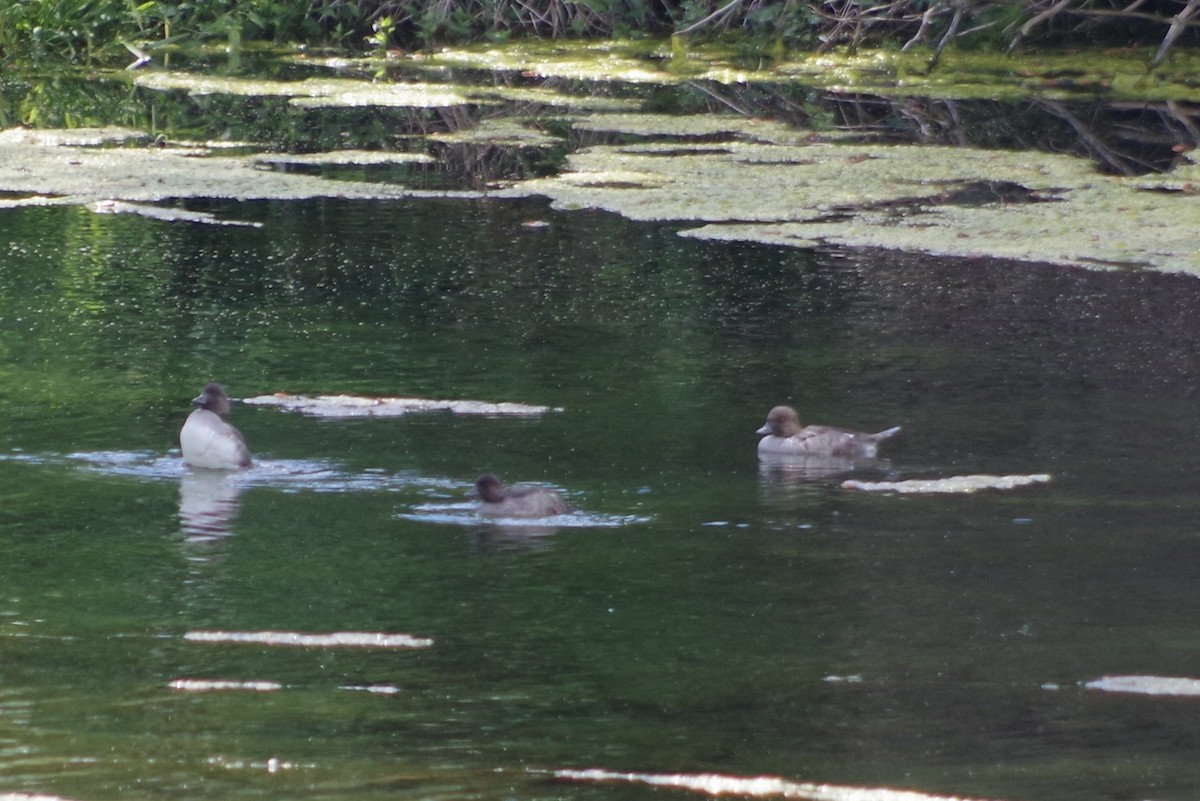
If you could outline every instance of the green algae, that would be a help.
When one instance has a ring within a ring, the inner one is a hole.
[[[604,209],[633,219],[678,222],[688,237],[745,240],[792,246],[870,246],[954,256],[1007,258],[1094,267],[1124,267],[1200,273],[1200,254],[1192,241],[1200,219],[1193,196],[1200,184],[1200,168],[1191,159],[1161,175],[1119,178],[1102,175],[1085,159],[1065,155],[941,146],[862,143],[843,133],[810,130],[740,114],[654,114],[636,110],[652,103],[604,95],[588,98],[555,89],[496,83],[480,86],[344,77],[272,80],[215,77],[149,70],[133,77],[135,85],[153,91],[281,97],[300,107],[485,107],[487,116],[476,122],[466,112],[440,113],[453,130],[413,134],[403,149],[421,151],[421,143],[480,145],[502,149],[569,147],[576,141],[607,142],[573,152],[561,174],[528,180],[488,181],[493,197],[547,196],[557,210]],[[823,55],[762,62],[750,67],[716,48],[673,56],[664,42],[525,43],[496,48],[449,50],[417,59],[428,72],[469,67],[576,80],[675,85],[692,80],[802,82],[854,91],[953,97],[1051,97],[1074,92],[1142,98],[1192,96],[1192,55],[1179,54],[1166,66],[1148,75],[1144,53],[1002,55],[947,53],[939,70],[929,71],[923,55],[886,52]],[[365,183],[271,169],[275,164],[362,165],[435,160],[426,153],[346,150],[291,156],[262,153],[267,147],[239,144],[237,153],[224,151],[215,143],[160,140],[154,148],[147,133],[125,129],[0,133],[0,188],[10,195],[3,205],[113,201],[146,204],[191,197],[260,198],[348,197],[376,199],[435,196],[480,197],[478,192],[427,192],[392,183]],[[370,60],[341,59],[329,66],[342,74],[364,69]],[[493,111],[504,103],[524,106]]]
[[[183,90],[194,96],[217,94],[260,97],[271,96],[288,97],[290,103],[305,107],[342,106],[347,107],[377,106],[386,107],[434,108],[466,105],[471,101],[461,93],[441,84],[409,83],[388,83],[336,78],[311,78],[295,81],[212,76],[181,72],[156,71],[138,74],[133,82],[141,88],[158,91]]]
[[[507,44],[503,47],[447,49],[422,57],[426,64],[513,72],[546,77],[670,85],[701,79],[724,84],[765,83],[792,83],[845,92],[876,92],[889,95],[963,99],[1075,98],[1100,94],[1115,99],[1196,100],[1199,93],[1195,76],[1200,74],[1200,54],[1182,50],[1153,72],[1146,69],[1153,57],[1152,49],[1089,50],[1010,54],[945,50],[935,70],[929,68],[929,51],[903,53],[886,50],[795,54],[783,59],[764,58],[751,65],[720,46],[698,46],[680,57],[664,42],[549,43],[533,41]]]
[[[1163,176],[1128,178],[1101,175],[1086,160],[1064,155],[951,147],[802,141],[799,132],[734,118],[625,115],[609,120],[610,128],[643,133],[673,131],[676,139],[625,145],[597,145],[572,154],[562,174],[518,182],[489,193],[497,197],[546,196],[560,210],[603,209],[634,219],[679,222],[689,237],[811,247],[818,243],[851,247],[869,246],[960,257],[995,257],[1078,266],[1143,268],[1200,274],[1200,251],[1193,233],[1200,228],[1200,208],[1193,196],[1200,179],[1200,167],[1191,162]],[[190,197],[289,199],[332,196],[383,200],[410,197],[480,197],[481,193],[416,191],[396,184],[364,183],[262,169],[263,161],[285,160],[319,164],[429,161],[423,154],[384,154],[349,151],[302,156],[230,155],[202,145],[152,147],[141,143],[147,137],[126,129],[30,132],[18,129],[0,134],[0,188],[11,196],[3,206],[119,200],[129,203],[152,203]],[[725,131],[724,141],[696,143],[685,138],[699,131]],[[540,143],[540,132],[513,144]],[[591,116],[579,123],[584,128],[600,124]]]
[[[579,117],[573,120],[575,130],[602,132],[647,137],[729,137],[748,141],[791,142],[799,143],[811,137],[812,132],[800,129],[775,121],[724,114],[698,115],[672,115],[637,113],[606,113]]]
[[[465,128],[450,132],[430,134],[429,139],[449,144],[483,144],[502,147],[547,147],[560,146],[564,143],[562,138],[544,133],[527,122],[512,117],[484,118],[474,128]]]
[[[85,205],[101,201],[121,201],[134,204],[158,203],[188,198],[267,199],[289,200],[322,197],[381,200],[415,196],[478,197],[478,192],[419,191],[392,184],[336,180],[314,175],[263,169],[262,154],[231,154],[199,144],[114,146],[148,136],[123,129],[91,129],[84,131],[33,131],[13,129],[0,132],[0,189],[9,196],[0,202],[0,208],[34,205]],[[344,163],[347,154],[334,152],[325,156],[309,155],[312,162]],[[394,153],[387,160],[415,160],[412,156]],[[351,153],[350,157],[360,164],[365,157]]]
[[[1089,267],[1125,267],[1200,274],[1200,252],[1193,232],[1200,226],[1200,208],[1187,191],[1152,191],[1181,183],[1166,176],[1154,179],[1101,176],[1088,161],[1063,155],[934,146],[843,144],[817,141],[796,145],[789,135],[783,143],[728,141],[719,146],[681,143],[594,146],[572,155],[562,175],[525,182],[509,191],[547,195],[558,210],[604,209],[633,219],[708,223],[682,232],[685,236],[806,247],[819,243],[852,247],[868,246],[961,257],[993,257]],[[1187,166],[1186,179],[1195,175],[1194,165]]]
[[[395,164],[427,164],[435,161],[432,157],[423,153],[410,153],[345,149],[337,151],[316,153],[292,154],[275,153],[256,155],[250,159],[254,163],[272,165],[339,166],[365,166]]]

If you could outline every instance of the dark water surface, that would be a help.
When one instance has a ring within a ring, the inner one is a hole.
[[[1195,797],[1200,783],[1200,699],[1102,693],[1081,686],[1104,675],[1200,676],[1200,542],[1196,416],[1200,283],[1196,279],[860,253],[850,256],[682,240],[669,229],[592,213],[554,214],[535,202],[319,202],[192,207],[265,224],[261,229],[189,225],[61,208],[4,211],[0,228],[0,792],[47,793],[74,799],[587,799],[683,797],[678,791],[554,782],[538,770],[574,767],[660,773],[707,772],[1030,801]],[[513,401],[563,408],[536,419],[440,414],[330,421],[237,404],[233,414],[263,466],[229,483],[187,474],[173,448],[190,399],[212,377],[240,398],[282,391]],[[794,402],[807,420],[871,429],[904,425],[884,464],[858,477],[901,479],[991,473],[1052,473],[1049,486],[969,496],[879,496],[759,470],[753,433],[772,404]],[[538,531],[489,527],[460,511],[471,481],[481,471],[560,486],[582,512],[585,524]],[[434,640],[429,649],[300,648],[188,641],[185,633],[203,631],[403,632]],[[277,683],[276,691],[173,689],[180,679]]]

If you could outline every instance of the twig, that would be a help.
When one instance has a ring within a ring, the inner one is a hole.
[[[745,117],[752,117],[751,113],[746,108],[740,107],[732,101],[713,90],[698,83],[692,82],[688,82],[691,87],[709,96],[709,97],[733,111]]]
[[[915,45],[924,42],[929,28],[935,15],[941,13],[944,9],[942,2],[935,2],[922,14],[920,24],[918,30],[910,40],[903,45],[900,52],[907,52]]]
[[[1056,101],[1046,100],[1041,100],[1036,103],[1069,123],[1079,136],[1081,141],[1100,159],[1109,165],[1115,170],[1124,175],[1132,175],[1136,172],[1126,162],[1126,158],[1116,153],[1099,139],[1087,126],[1061,104]]]
[[[1025,23],[1020,29],[1008,47],[1008,52],[1012,52],[1023,38],[1027,36],[1038,25],[1044,21],[1058,14],[1070,4],[1073,0],[1059,0],[1055,5],[1041,12]]]
[[[1200,0],[1189,0],[1186,7],[1179,12],[1172,20],[1171,25],[1155,57],[1149,66],[1151,70],[1157,67],[1164,59],[1177,38],[1187,26],[1188,20],[1200,10]]]
[[[936,66],[943,50],[952,38],[956,35],[964,13],[964,6],[960,4],[955,4],[953,17],[945,33],[941,39],[929,64],[928,68],[931,72]]]
[[[718,19],[725,15],[731,14],[744,0],[732,0],[728,4],[715,11],[711,14],[679,31],[675,32],[675,36],[684,36],[706,25],[710,22]]]

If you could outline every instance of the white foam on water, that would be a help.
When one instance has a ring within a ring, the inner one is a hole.
[[[341,685],[338,689],[347,691],[364,692],[372,694],[387,695],[394,695],[400,693],[400,688],[390,685]]]
[[[873,492],[888,492],[904,494],[969,494],[985,490],[1009,490],[1049,482],[1051,478],[1050,474],[1006,475],[974,474],[935,479],[922,479],[874,482],[854,480],[843,481],[840,486],[844,489]]]
[[[601,783],[608,782],[633,783],[687,790],[712,796],[737,795],[752,797],[778,797],[808,801],[985,801],[968,797],[931,794],[918,791],[886,788],[872,788],[798,782],[776,777],[742,777],[717,774],[661,774],[616,772],[600,769],[573,770],[565,769],[551,772],[555,778],[572,781]]]
[[[427,648],[433,645],[433,639],[416,637],[401,633],[362,632],[307,633],[284,631],[189,631],[182,636],[190,642],[221,644],[250,644],[287,647],[318,648],[358,648],[413,649]]]
[[[211,765],[232,770],[264,770],[270,773],[276,773],[283,770],[291,770],[317,767],[311,763],[299,763],[283,760],[276,757],[272,757],[264,761],[250,761],[238,759],[232,759],[218,755],[207,758],[206,762]]]
[[[1200,697],[1200,679],[1181,677],[1166,677],[1143,675],[1117,675],[1107,676],[1087,682],[1083,686],[1087,689],[1107,692],[1165,696]]]
[[[271,681],[207,680],[209,679],[175,679],[168,684],[172,690],[191,692],[238,691],[269,692],[283,689],[283,684]]]
[[[566,514],[535,518],[521,517],[508,518],[479,515],[476,511],[477,504],[472,502],[455,503],[421,504],[413,507],[410,512],[397,514],[397,518],[412,521],[472,527],[488,526],[520,528],[558,529],[569,528],[615,528],[627,525],[649,522],[652,518],[648,516],[624,515],[609,515],[577,511]]]
[[[258,457],[250,468],[234,471],[196,469],[189,467],[177,453],[165,455],[152,452],[99,451],[70,453],[64,457],[52,455],[33,457],[21,453],[22,460],[42,464],[81,464],[84,469],[104,475],[133,477],[148,480],[178,480],[196,477],[207,479],[219,478],[237,488],[265,487],[294,492],[305,491],[338,493],[364,491],[395,491],[416,489],[450,491],[465,491],[472,483],[458,480],[423,476],[414,472],[388,473],[379,469],[367,469],[360,472],[350,472],[327,460],[274,459]]]
[[[538,416],[551,412],[563,411],[561,408],[508,402],[491,402],[468,400],[445,400],[402,397],[379,397],[344,395],[323,395],[311,396],[276,393],[242,399],[243,404],[271,406],[312,416],[330,418],[394,417],[421,412],[442,411],[463,415],[502,416]]]

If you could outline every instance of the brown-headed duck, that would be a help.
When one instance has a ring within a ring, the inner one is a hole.
[[[875,433],[863,433],[833,427],[816,425],[802,426],[795,410],[787,406],[776,406],[770,411],[765,424],[755,432],[762,437],[758,445],[758,454],[762,456],[811,455],[816,454],[847,458],[876,458],[879,443],[897,434],[902,429],[898,426]]]
[[[474,494],[481,498],[476,513],[491,517],[520,518],[547,517],[570,513],[574,511],[558,491],[542,486],[522,484],[505,487],[495,475],[483,474],[476,480]]]
[[[180,431],[179,440],[184,461],[192,467],[229,470],[235,470],[249,467],[252,463],[250,453],[240,432],[226,421],[231,404],[223,387],[216,383],[208,383],[192,403],[199,407],[190,414]]]

